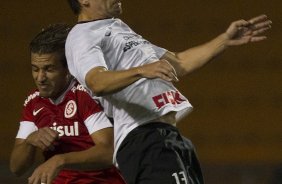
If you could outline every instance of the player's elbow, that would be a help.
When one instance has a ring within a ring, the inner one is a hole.
[[[18,155],[14,155],[12,154],[10,159],[9,166],[10,171],[17,176],[21,176],[27,172],[33,164],[33,160],[30,160],[30,162],[25,162],[20,159],[18,159],[19,156]]]
[[[91,81],[87,83],[88,88],[91,90],[94,95],[95,93],[95,96],[101,96],[105,95],[106,91],[105,93],[105,87],[102,83]]]
[[[113,165],[113,153],[109,153],[105,155],[104,160],[104,164],[109,167]]]
[[[107,87],[105,81],[105,76],[103,75],[104,71],[104,69],[99,67],[91,70],[87,73],[85,77],[85,81],[87,86],[95,96],[102,96],[106,94],[106,89]]]
[[[101,161],[100,159],[102,165],[106,166],[104,167],[109,167],[113,165],[113,155],[114,151],[113,147],[112,147],[108,145],[104,145],[101,147],[100,148],[102,151],[103,149],[102,153],[102,157],[100,157]]]
[[[20,176],[24,173],[23,170],[11,161],[10,164],[10,171],[15,175],[19,177]]]

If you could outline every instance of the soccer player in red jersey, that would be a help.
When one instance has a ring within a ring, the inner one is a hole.
[[[89,96],[85,88],[76,81],[69,73],[65,56],[65,40],[71,27],[63,24],[56,24],[49,27],[41,32],[34,38],[30,44],[32,75],[37,89],[31,92],[24,103],[20,125],[16,138],[15,145],[11,154],[10,167],[12,172],[18,175],[22,174],[32,167],[35,157],[36,149],[41,148],[45,161],[35,169],[29,180],[30,184],[114,184],[125,184],[117,169],[112,165],[113,145],[113,130],[112,125],[99,103]]]

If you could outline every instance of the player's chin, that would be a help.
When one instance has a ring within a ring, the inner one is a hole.
[[[110,17],[117,17],[122,14],[122,8],[120,7],[115,7],[117,8],[113,9],[112,13],[111,11],[112,16]]]
[[[44,98],[48,98],[52,97],[52,93],[48,91],[40,90],[39,91],[39,96]]]

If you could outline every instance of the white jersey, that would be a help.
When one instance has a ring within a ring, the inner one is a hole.
[[[66,55],[69,69],[72,75],[76,77],[80,83],[86,87],[85,78],[88,71],[95,67],[102,66],[110,70],[123,70],[139,66],[156,61],[167,51],[152,44],[134,32],[123,22],[119,19],[104,19],[89,22],[79,23],[70,31],[66,44]],[[191,105],[185,97],[174,87],[172,83],[159,79],[144,79],[139,80],[122,90],[114,94],[110,95],[104,96],[102,102],[106,113],[114,119],[115,153],[122,141],[130,131],[138,126],[149,122],[171,111],[177,112],[177,118],[181,117],[192,109]]]

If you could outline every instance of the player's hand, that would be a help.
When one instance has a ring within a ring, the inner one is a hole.
[[[251,42],[256,42],[261,41],[266,39],[267,37],[261,34],[265,32],[271,28],[272,21],[268,19],[269,18],[265,15],[261,15],[247,20],[239,20],[231,23],[231,24],[225,33],[225,36],[226,34],[228,40],[227,43],[228,46],[238,45],[242,45]]]
[[[148,64],[146,64],[137,68],[141,76],[147,78],[152,79],[156,78],[160,78],[167,81],[172,81],[177,82],[178,80],[176,72],[173,66],[166,60],[161,60]]]
[[[54,156],[36,168],[33,173],[28,179],[28,183],[31,184],[51,184],[54,178],[56,177],[63,166],[63,163],[60,157],[58,156]]]
[[[58,139],[59,137],[59,136],[58,132],[48,127],[43,127],[45,128],[41,128],[34,132],[29,135],[26,140],[27,142],[28,143],[34,146],[39,148],[44,151],[48,150],[49,149],[53,149],[53,145],[54,141]]]

